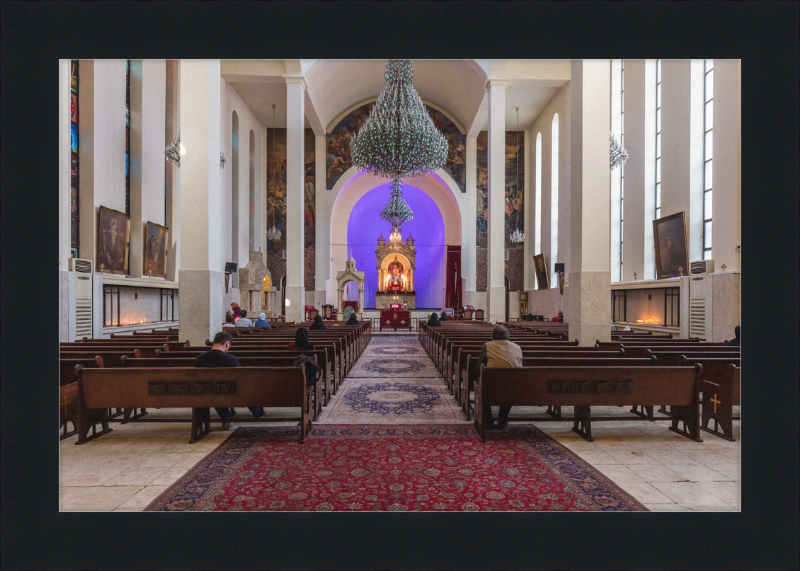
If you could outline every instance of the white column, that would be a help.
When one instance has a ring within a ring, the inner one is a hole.
[[[464,202],[462,218],[462,276],[465,280],[465,292],[476,292],[476,233],[477,181],[476,158],[477,154],[476,137],[467,137],[466,142],[466,194]],[[465,295],[463,303],[468,304],[466,300],[471,298]]]
[[[610,340],[611,304],[609,258],[609,211],[610,189],[608,171],[608,134],[610,129],[609,104],[610,65],[608,60],[573,60],[571,79],[571,172],[571,241],[569,287],[569,307],[567,317],[571,338],[579,339],[581,345],[593,345],[597,339]]]
[[[289,303],[285,309],[286,321],[302,322],[304,315],[303,307],[305,299],[304,282],[304,182],[305,178],[304,155],[304,110],[305,86],[303,78],[286,78],[287,86],[287,152],[286,257],[286,298]]]
[[[740,270],[740,253],[738,247],[741,243],[740,197],[741,143],[740,91],[741,87],[739,60],[714,60],[713,149],[713,161],[712,256],[715,261],[715,271],[720,273],[722,263],[726,265],[727,272]]]
[[[220,330],[224,321],[225,309],[223,305],[224,285],[224,269],[220,242],[221,214],[219,209],[220,191],[219,158],[220,132],[220,60],[182,60],[180,76],[180,113],[181,141],[186,150],[181,159],[181,186],[187,191],[181,195],[181,258],[179,303],[180,307],[180,339],[189,339],[192,345],[202,344]]]
[[[702,260],[703,177],[703,60],[662,60],[662,101],[661,105],[662,121],[661,140],[662,144],[661,161],[661,217],[684,212],[687,229],[689,260]],[[684,273],[688,275],[688,268],[684,268]]]
[[[315,293],[314,298],[316,307],[322,312],[322,304],[328,303],[333,304],[335,300],[327,299],[326,281],[331,278],[330,218],[330,202],[335,199],[331,191],[326,191],[326,135],[316,135],[315,140],[315,174],[316,207],[315,220],[316,227],[315,238]]]
[[[59,278],[59,341],[69,341],[69,326],[70,306],[69,302],[70,286],[68,270],[71,242],[71,121],[70,117],[71,103],[71,60],[62,58],[59,62],[58,110],[59,114],[59,149],[58,153],[59,169],[59,228],[58,272]]]
[[[653,278],[655,270],[652,223],[654,217],[655,199],[655,60],[629,60],[625,59],[625,146],[630,156],[625,167],[623,249],[623,274],[620,281],[634,281],[634,271],[638,280]]]
[[[165,131],[163,141],[163,148],[159,149],[160,153],[160,159],[164,164],[166,203],[165,217],[166,225],[169,229],[169,241],[167,259],[167,279],[171,281],[177,280],[180,263],[180,251],[178,247],[180,232],[180,196],[179,192],[180,178],[180,169],[170,161],[165,160],[164,151],[175,139],[179,130],[179,82],[180,60],[166,60],[165,65],[166,80],[165,121]]]
[[[488,269],[487,290],[487,320],[491,322],[505,321],[505,262],[504,258],[505,244],[505,92],[507,80],[491,80],[487,83],[489,95],[488,166],[488,200],[487,265]]]

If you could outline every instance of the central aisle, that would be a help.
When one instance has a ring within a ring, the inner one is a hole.
[[[338,391],[315,424],[425,424],[440,423],[469,425],[431,360],[424,351],[416,336],[398,335],[394,336],[373,336],[367,348]]]

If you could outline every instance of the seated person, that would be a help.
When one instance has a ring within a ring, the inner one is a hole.
[[[351,313],[346,325],[358,325],[360,324],[358,320],[355,312],[354,312],[352,313]]]
[[[253,322],[247,318],[247,310],[241,310],[241,317],[235,324],[236,327],[253,327]]]
[[[314,319],[314,323],[311,325],[310,330],[326,330],[327,328],[323,322],[321,315],[316,315]]]
[[[735,338],[727,341],[725,344],[727,346],[740,346],[740,326],[737,325],[735,328]]]
[[[216,334],[214,338],[212,348],[196,358],[194,367],[239,367],[240,365],[236,357],[228,353],[232,340],[231,334],[221,331]],[[230,407],[214,407],[217,413],[224,422],[221,428],[226,429],[230,427],[230,421],[236,413],[234,409]],[[248,407],[252,413],[254,418],[259,418],[265,415],[264,407]]]
[[[438,316],[434,311],[430,316],[426,324],[429,326],[440,326],[441,324]]]
[[[509,331],[504,325],[495,325],[492,332],[492,341],[485,343],[481,349],[480,362],[490,368],[513,368],[522,366],[522,352],[519,346],[509,340]],[[511,406],[500,406],[498,421],[495,426],[490,406],[484,406],[484,423],[487,429],[504,428],[508,425],[507,419],[511,410]]]
[[[289,343],[288,348],[290,350],[296,350],[300,351],[305,350],[313,350],[314,348],[313,344],[310,344],[308,340],[309,338],[308,330],[304,327],[300,327],[296,330],[295,337],[295,341]]]
[[[355,314],[355,309],[351,306],[347,306],[344,311],[343,314],[342,319],[345,321],[349,321],[350,316],[351,314]]]
[[[266,319],[266,316],[264,312],[259,313],[259,319],[252,325],[256,328],[265,328],[269,329],[272,327]]]
[[[232,301],[231,305],[233,313],[233,323],[235,324],[241,317],[241,309],[238,303]]]
[[[447,315],[444,311],[442,311],[440,317],[440,321],[448,321],[449,319]]]

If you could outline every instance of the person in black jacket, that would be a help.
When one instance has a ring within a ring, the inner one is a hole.
[[[429,326],[440,326],[441,324],[438,316],[434,311],[429,318],[426,324]]]
[[[309,343],[309,337],[308,330],[304,327],[300,327],[296,330],[295,337],[295,341],[289,345],[289,349],[292,349],[300,351],[303,350],[313,350],[314,348],[313,344]]]
[[[358,325],[360,324],[358,320],[355,312],[350,315],[350,317],[346,323],[346,325]]]
[[[735,338],[730,340],[725,343],[726,346],[740,346],[740,326],[737,325],[735,328]]]
[[[311,325],[310,330],[326,330],[327,328],[323,322],[322,318],[320,315],[316,315],[314,319],[314,323]]]
[[[442,311],[440,317],[440,321],[448,321],[449,319],[447,315],[444,311]]]
[[[239,367],[240,365],[236,357],[228,353],[232,341],[232,337],[229,333],[222,331],[215,335],[212,348],[196,358],[194,367]],[[230,420],[234,417],[236,413],[234,409],[230,407],[214,407],[220,418],[225,421],[222,426],[224,430],[230,427]],[[248,407],[252,413],[254,418],[262,418],[265,414],[263,407]]]

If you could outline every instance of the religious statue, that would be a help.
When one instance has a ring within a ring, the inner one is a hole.
[[[401,291],[404,289],[403,280],[403,271],[404,269],[402,263],[397,260],[399,259],[395,256],[395,260],[388,265],[388,278],[387,291]]]

